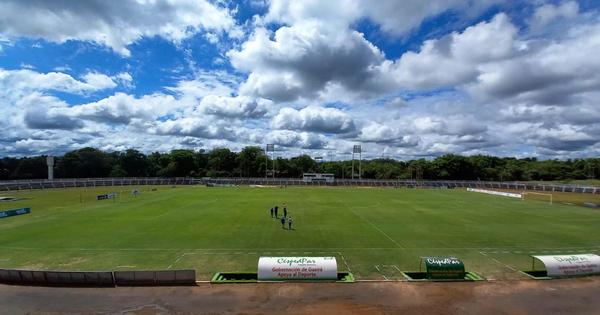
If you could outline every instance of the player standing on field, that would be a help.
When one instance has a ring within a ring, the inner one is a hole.
[[[292,217],[289,217],[288,220],[288,225],[290,230],[292,230],[292,225],[293,221]]]
[[[271,218],[273,218],[274,213],[274,209],[272,208],[271,207],[270,212]]]
[[[275,218],[278,218],[278,208],[277,204],[274,208],[275,212]]]
[[[288,207],[284,206],[283,211],[283,216],[286,217],[287,217],[287,208]]]
[[[282,228],[285,229],[285,221],[286,221],[285,217],[282,216],[280,222],[281,220]]]

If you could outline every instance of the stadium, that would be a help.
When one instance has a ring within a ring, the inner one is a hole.
[[[383,294],[403,297],[380,300],[385,309],[433,312],[446,299],[461,301],[475,292],[488,292],[476,299],[467,299],[468,307],[475,313],[486,310],[530,310],[538,306],[534,298],[549,287],[544,280],[554,281],[576,301],[596,291],[600,264],[600,234],[596,231],[600,221],[600,186],[558,182],[400,179],[364,179],[361,171],[386,162],[404,170],[406,178],[445,159],[477,160],[481,157],[444,156],[417,167],[409,163],[381,160],[316,163],[299,178],[285,178],[282,159],[268,159],[269,147],[246,163],[259,166],[253,173],[264,173],[265,177],[131,177],[55,178],[55,173],[87,171],[90,151],[119,165],[131,155],[145,157],[131,150],[114,160],[110,154],[86,148],[55,158],[51,156],[35,158],[30,166],[4,158],[7,167],[20,164],[19,172],[35,171],[45,173],[49,179],[10,180],[0,181],[0,282],[8,300],[25,299],[29,305],[45,305],[65,294],[74,294],[88,301],[83,305],[66,303],[56,309],[65,312],[108,308],[108,313],[123,311],[132,303],[151,313],[197,311],[186,303],[215,294],[224,300],[200,308],[222,314],[231,303],[242,309],[255,309],[257,313],[283,312],[276,304],[242,300],[238,297],[255,291],[250,285],[262,286],[260,293],[251,293],[258,300],[290,292],[311,302],[298,304],[298,313],[313,313],[312,305],[326,312],[379,312],[383,308],[372,304]],[[348,179],[315,170],[342,169],[349,162]],[[555,312],[566,305],[559,299],[546,305],[545,312]],[[162,293],[182,297],[181,301],[162,302]],[[505,299],[522,302],[510,305],[489,306]],[[591,307],[585,303],[567,306],[585,312]],[[10,312],[20,313],[23,306],[11,302]],[[123,171],[134,172],[136,168],[123,163]],[[412,290],[423,292],[410,299],[406,294]],[[242,152],[259,152],[259,147],[247,147]],[[182,151],[165,153],[165,157],[181,155]],[[324,296],[333,299],[330,304],[322,304]],[[437,291],[435,299],[427,296],[430,290]],[[177,303],[172,309],[163,309],[168,303]],[[28,300],[36,294],[42,294],[42,299]],[[107,298],[102,290],[114,290]],[[168,164],[177,168],[188,163]],[[409,303],[415,298],[417,308]],[[158,286],[160,291],[148,291]]]
[[[406,280],[403,272],[418,271],[421,257],[458,257],[473,272],[485,279],[503,280],[526,279],[532,255],[593,254],[600,251],[597,227],[600,219],[596,210],[565,204],[570,191],[576,191],[588,201],[598,200],[600,189],[589,187],[486,182],[341,180],[327,183],[288,179],[264,179],[116,178],[17,182],[2,184],[2,195],[15,198],[2,203],[3,208],[29,207],[34,210],[30,214],[2,220],[2,267],[26,269],[84,271],[95,270],[163,270],[195,269],[197,280],[209,280],[218,272],[252,272],[260,256],[336,256],[340,270],[351,272],[357,280]],[[287,203],[288,215],[294,218],[294,229],[282,229],[281,224],[269,214],[269,208]],[[485,194],[477,191],[529,191],[537,194],[516,198]]]
[[[553,183],[428,180],[386,180],[358,179],[338,179],[331,174],[307,173],[301,178],[191,178],[90,178],[5,181],[0,184],[1,208],[0,233],[0,281],[6,284],[51,287],[201,286],[205,283],[228,286],[246,283],[336,283],[347,286],[368,283],[472,282],[499,283],[570,277],[583,279],[598,272],[596,258],[600,254],[599,213],[595,206],[600,203],[600,187]],[[333,277],[328,278],[318,273],[279,274],[274,278],[261,278],[261,262],[270,257],[313,259],[334,258]],[[560,259],[592,259],[582,269],[554,272],[548,257]],[[461,268],[454,270],[445,264],[438,272],[430,261],[455,262]],[[48,175],[53,176],[51,158]],[[275,205],[280,208],[279,214],[273,212]]]
[[[63,1],[1,0],[0,9],[0,314],[600,314],[600,95],[600,1],[581,0],[455,1],[379,0],[241,0]]]

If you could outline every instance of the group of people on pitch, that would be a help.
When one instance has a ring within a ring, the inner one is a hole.
[[[292,230],[292,228],[293,220],[291,216],[288,216],[288,213],[286,204],[284,204],[283,207],[283,215],[279,218],[278,213],[279,209],[278,205],[277,205],[270,209],[270,213],[272,218],[273,218],[280,219],[281,225],[282,223],[282,228],[285,229],[285,224],[287,220],[288,225],[288,229]]]

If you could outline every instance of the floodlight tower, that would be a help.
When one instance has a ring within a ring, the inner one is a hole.
[[[54,178],[54,174],[53,170],[54,164],[54,157],[49,155],[46,159],[48,170],[48,180],[53,180]]]
[[[322,156],[315,156],[314,159],[318,166],[318,170],[319,172],[323,172],[323,164],[324,160]]]
[[[267,144],[266,147],[266,155],[265,174],[265,178],[269,177],[268,176],[268,158],[269,152],[271,152],[272,160],[272,175],[273,179],[275,176],[275,144]]]
[[[352,159],[352,179],[356,178],[355,177],[355,171],[354,173],[355,168],[354,165],[356,158],[357,153],[358,155],[358,165],[359,163],[358,170],[358,178],[361,179],[362,177],[361,160],[362,162],[362,149],[361,145],[355,145],[353,146]]]

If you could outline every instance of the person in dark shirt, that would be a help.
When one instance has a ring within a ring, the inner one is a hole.
[[[284,207],[283,210],[283,216],[286,217],[287,217],[287,207]]]
[[[274,208],[275,213],[275,217],[278,218],[278,208],[277,204]]]
[[[282,216],[280,220],[282,225],[282,228],[285,229],[285,221],[286,221],[285,217]]]
[[[270,214],[273,219],[274,212],[274,210],[272,207],[270,210]]]
[[[290,217],[287,219],[288,223],[289,229],[292,230],[292,225],[293,221],[292,217]]]

